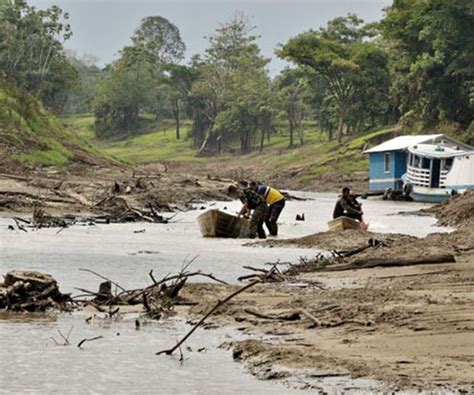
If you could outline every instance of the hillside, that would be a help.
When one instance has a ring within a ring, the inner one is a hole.
[[[145,127],[137,135],[111,140],[98,140],[94,134],[94,120],[92,116],[68,117],[65,122],[78,137],[91,141],[103,153],[132,164],[147,165],[158,162],[165,164],[170,171],[225,178],[240,179],[259,179],[284,188],[305,189],[326,191],[336,189],[345,183],[360,189],[367,188],[368,162],[362,151],[367,147],[378,143],[399,133],[398,128],[390,127],[345,139],[339,147],[338,141],[327,141],[326,134],[321,132],[314,122],[308,121],[304,123],[305,144],[289,149],[286,123],[282,121],[278,123],[277,132],[265,145],[263,152],[256,151],[243,156],[228,152],[237,147],[227,147],[227,152],[215,157],[198,158],[187,135],[191,126],[189,122],[184,122],[182,130],[184,138],[176,141],[172,122],[147,122]]]
[[[63,167],[67,165],[103,165],[110,162],[110,158],[87,142],[76,135],[71,133],[54,117],[46,112],[36,99],[0,82],[0,150],[1,154],[0,171],[7,171],[14,172],[19,170],[47,166]]]

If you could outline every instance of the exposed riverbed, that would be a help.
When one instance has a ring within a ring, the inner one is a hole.
[[[134,320],[110,321],[96,319],[87,325],[83,315],[31,316],[0,314],[0,392],[63,393],[66,387],[70,393],[102,393],[106,392],[139,393],[264,393],[290,391],[280,384],[258,381],[243,372],[243,368],[233,362],[230,353],[216,348],[230,337],[223,331],[197,331],[188,343],[194,352],[187,352],[183,367],[176,358],[154,356],[154,352],[170,346],[188,327],[176,319],[148,324],[135,331]],[[259,248],[243,246],[244,240],[202,239],[195,219],[202,211],[196,210],[178,214],[168,225],[142,224],[127,224],[86,226],[74,226],[57,233],[57,229],[44,229],[27,233],[7,230],[7,226],[13,222],[7,218],[0,218],[0,274],[12,269],[35,270],[50,273],[57,279],[62,291],[78,293],[74,287],[96,290],[100,280],[88,273],[80,272],[79,268],[92,269],[116,281],[127,289],[144,286],[150,283],[148,272],[153,269],[156,277],[179,271],[184,262],[197,255],[192,268],[209,272],[226,281],[235,283],[244,265],[260,266],[267,262],[282,261],[296,261],[301,255],[310,257],[317,251],[294,248]],[[366,220],[374,232],[399,232],[421,237],[430,233],[448,229],[434,227],[435,219],[430,217],[399,216],[394,213],[421,209],[422,204],[363,200]],[[289,201],[281,217],[280,238],[296,237],[326,230],[336,196],[331,194],[303,194],[314,201]],[[50,338],[54,337],[59,340],[58,329],[65,333],[73,326],[71,346],[56,346]],[[104,338],[85,345],[83,350],[75,348],[81,338],[99,336]],[[238,209],[239,203],[219,202],[214,206],[233,212]],[[295,222],[296,214],[305,213],[306,222]],[[204,346],[207,352],[195,352]]]

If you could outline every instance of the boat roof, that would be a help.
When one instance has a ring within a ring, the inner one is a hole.
[[[419,144],[431,142],[445,136],[442,134],[432,134],[428,135],[412,135],[402,136],[396,137],[383,143],[364,151],[364,153],[371,153],[388,151],[401,150],[406,149],[409,147]]]
[[[420,156],[434,158],[443,158],[457,156],[467,154],[474,154],[474,151],[467,150],[457,147],[448,147],[443,145],[435,144],[419,144],[408,148],[408,151],[413,154]]]

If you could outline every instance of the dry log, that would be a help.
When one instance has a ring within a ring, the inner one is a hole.
[[[295,311],[288,313],[274,315],[264,314],[257,311],[253,309],[247,309],[243,309],[245,313],[255,316],[259,318],[272,320],[291,321],[296,321],[301,319],[301,317],[300,312],[296,311]]]
[[[89,338],[85,338],[80,341],[77,346],[79,348],[86,342],[94,341],[100,339],[104,337],[102,336],[95,336],[97,337]]]
[[[37,272],[27,271],[20,271],[16,270],[8,272],[5,276],[4,282],[4,286],[9,286],[19,282],[27,283],[31,284],[31,288],[32,290],[41,292],[48,288],[51,284],[58,285],[54,279],[51,275]]]
[[[317,327],[321,326],[321,324],[319,320],[306,310],[301,308],[300,313],[303,315],[307,318],[312,321],[314,326]]]
[[[177,342],[175,346],[170,349],[160,351],[155,354],[158,355],[165,354],[170,355],[184,343],[200,325],[202,325],[208,317],[212,315],[218,308],[239,294],[259,283],[261,283],[260,279],[252,282],[240,288],[222,300],[219,301],[205,314],[181,340]]]
[[[81,269],[81,268],[77,270],[81,271],[88,272],[97,276],[98,277],[110,282],[111,283],[115,285],[115,286],[123,291],[127,291],[124,288],[117,283],[102,275],[89,269]]]
[[[114,296],[112,293],[112,285],[111,281],[106,281],[101,283],[100,283],[99,287],[98,294],[94,299],[94,302],[99,303],[106,303],[110,301],[110,300],[114,298]]]
[[[328,266],[317,269],[314,271],[336,271],[353,270],[377,267],[396,267],[417,265],[426,264],[454,263],[456,262],[455,257],[451,254],[442,254],[416,258],[380,258],[355,260],[349,264]]]

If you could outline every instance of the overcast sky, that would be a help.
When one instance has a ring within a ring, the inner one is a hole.
[[[207,46],[205,36],[209,36],[219,24],[232,18],[236,12],[242,12],[251,18],[251,23],[257,27],[256,33],[261,36],[259,43],[265,56],[273,58],[269,68],[273,75],[286,65],[274,56],[273,52],[278,43],[284,43],[290,38],[306,30],[323,26],[334,17],[355,13],[367,22],[378,20],[383,16],[383,8],[391,4],[391,0],[248,0],[241,1],[229,0],[90,0],[29,0],[30,4],[43,8],[56,4],[69,13],[74,36],[65,44],[79,55],[89,54],[95,56],[104,64],[116,59],[119,50],[130,42],[130,36],[144,17],[158,15],[165,17],[179,28],[183,40],[187,47],[187,57],[204,51]]]

